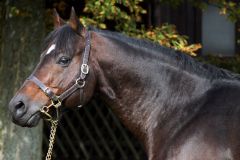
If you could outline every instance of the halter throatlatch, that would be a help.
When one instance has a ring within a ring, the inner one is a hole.
[[[90,52],[91,40],[90,34],[87,30],[86,35],[86,42],[85,49],[83,55],[82,63],[80,67],[80,74],[78,78],[76,79],[74,84],[60,95],[61,96],[57,96],[51,89],[41,82],[38,78],[33,75],[32,75],[27,79],[33,82],[44,92],[46,96],[48,96],[51,102],[49,106],[43,106],[40,110],[41,113],[46,116],[45,120],[47,120],[51,122],[51,129],[49,141],[49,146],[46,157],[46,160],[51,160],[53,146],[55,141],[55,136],[59,118],[59,109],[62,105],[62,101],[64,100],[71,95],[76,91],[79,89],[80,91],[80,103],[79,107],[82,107],[83,103],[83,89],[86,83],[86,77],[89,72],[89,70],[88,61]],[[56,112],[55,117],[50,114],[49,111],[53,106]]]

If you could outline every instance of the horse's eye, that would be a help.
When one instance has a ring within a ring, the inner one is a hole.
[[[57,63],[64,66],[68,65],[70,63],[71,59],[68,57],[63,56],[63,57],[60,58]]]

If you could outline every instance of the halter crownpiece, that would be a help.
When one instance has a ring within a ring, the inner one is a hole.
[[[86,83],[86,76],[87,76],[89,72],[89,68],[88,63],[90,51],[91,43],[91,36],[89,31],[87,31],[86,34],[86,43],[84,51],[83,56],[82,62],[80,68],[80,73],[74,84],[60,95],[58,96],[48,87],[44,84],[36,77],[33,75],[26,79],[29,80],[33,82],[44,92],[46,96],[48,96],[51,101],[51,104],[47,106],[43,106],[40,110],[41,112],[51,119],[53,119],[51,115],[48,112],[51,106],[57,109],[57,115],[58,113],[58,109],[61,105],[62,107],[62,101],[64,100],[71,95],[76,91],[79,89],[80,91],[80,104],[79,106],[81,107],[83,103],[83,89]]]

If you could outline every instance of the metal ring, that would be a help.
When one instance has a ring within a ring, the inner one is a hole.
[[[49,112],[49,107],[48,106],[44,106],[41,108],[41,112]]]
[[[83,88],[85,85],[85,80],[80,78],[79,77],[76,81],[76,83],[78,86],[78,88]]]
[[[87,74],[89,73],[89,66],[86,64],[82,64],[81,67],[81,72],[86,75]]]

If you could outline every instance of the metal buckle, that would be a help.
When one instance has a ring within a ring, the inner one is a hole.
[[[49,96],[51,92],[51,89],[47,87],[44,91],[45,95]]]
[[[57,101],[54,102],[54,101],[51,100],[51,106],[54,106],[55,108],[59,108],[62,105],[62,102],[59,99],[57,99]],[[57,97],[58,98],[58,97]]]
[[[78,86],[78,88],[83,88],[85,85],[85,80],[80,78],[78,78],[77,80],[76,78],[76,83]]]
[[[47,106],[43,106],[40,110],[40,112],[44,114],[44,115],[48,117],[49,118],[45,118],[46,120],[50,121],[54,120],[52,121],[57,120],[58,120],[59,115],[58,111],[59,113],[58,109],[62,104],[63,103],[59,100],[56,102],[55,102],[51,100],[51,104]],[[48,113],[51,106],[52,107],[53,106],[56,110],[56,116],[54,119],[53,116]]]
[[[82,64],[81,67],[81,72],[86,75],[89,73],[89,66],[86,64]]]
[[[44,118],[45,120],[50,121],[54,118],[48,113],[49,111],[49,110],[48,106],[42,106],[44,107],[40,108],[40,112],[48,118]]]

